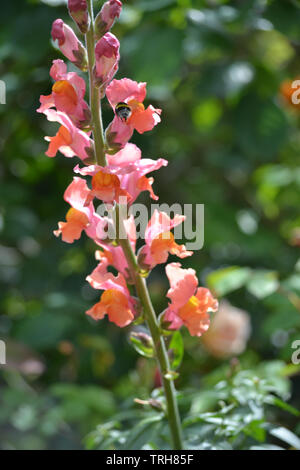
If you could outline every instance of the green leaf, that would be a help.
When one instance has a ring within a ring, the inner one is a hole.
[[[251,273],[251,269],[244,267],[232,266],[227,268],[221,269],[213,272],[208,275],[206,281],[209,288],[214,291],[217,296],[223,296],[242,287],[249,280]]]
[[[259,299],[262,299],[267,296],[275,292],[279,288],[278,276],[277,272],[273,271],[258,270],[253,273],[247,283],[247,290],[252,294]]]
[[[143,333],[136,333],[132,332],[130,337],[130,341],[136,351],[141,355],[148,358],[153,358],[155,353],[154,354],[154,349],[152,339],[147,335]]]
[[[253,94],[249,94],[242,99],[235,114],[236,134],[237,142],[246,154],[251,154],[251,158],[263,160],[265,162],[270,160],[282,147],[286,142],[288,134],[288,124],[286,116],[280,107],[271,100],[262,100]]]
[[[266,437],[266,432],[264,428],[262,426],[264,422],[263,420],[254,420],[248,424],[243,430],[244,433],[249,436],[260,442],[264,442]]]
[[[180,331],[176,331],[173,335],[169,346],[169,351],[171,355],[171,368],[173,369],[177,369],[180,365],[182,361],[184,353],[184,345],[182,337]]]
[[[252,446],[251,445],[250,450],[285,450],[282,447],[270,444],[262,444],[264,445]]]
[[[157,433],[158,429],[162,424],[163,414],[156,414],[144,419],[139,422],[131,431],[129,436],[124,445],[124,448],[127,450],[139,449],[144,445],[151,440],[153,436]]]
[[[286,428],[282,427],[277,427],[279,428],[274,428],[269,431],[271,435],[279,439],[293,447],[298,450],[300,450],[300,439],[292,432]]]
[[[269,402],[269,403],[282,409],[294,415],[295,416],[300,416],[300,412],[295,408],[277,397],[272,397],[268,400]]]

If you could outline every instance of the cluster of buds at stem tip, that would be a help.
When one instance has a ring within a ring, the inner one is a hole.
[[[95,33],[96,39],[99,39],[112,28],[113,25],[116,18],[119,18],[122,9],[122,5],[121,1],[117,0],[110,0],[105,2],[101,10],[97,16],[95,20]]]
[[[90,19],[89,18],[87,0],[68,0],[68,7],[69,13],[72,18],[76,23],[83,34],[86,34],[89,28]]]
[[[80,69],[86,71],[87,69],[87,55],[86,50],[82,43],[79,40],[72,29],[64,23],[62,19],[58,19],[53,22],[52,29],[51,33],[53,41],[57,41],[59,48],[66,58],[70,60],[75,65]]]
[[[95,64],[93,73],[94,75],[94,82],[95,86],[105,89],[108,84],[110,83],[117,71],[120,58],[119,50],[120,48],[120,44],[118,40],[112,33],[108,32],[97,42],[95,49]]]

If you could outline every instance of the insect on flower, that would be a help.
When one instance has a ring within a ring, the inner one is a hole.
[[[129,118],[131,115],[131,109],[129,105],[127,103],[123,102],[120,102],[116,105],[115,110],[116,114],[124,123],[124,121],[126,122]]]

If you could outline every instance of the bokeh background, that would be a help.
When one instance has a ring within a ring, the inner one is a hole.
[[[286,405],[300,406],[299,366],[291,363],[293,341],[300,339],[300,237],[297,229],[300,225],[300,159],[299,108],[289,102],[289,81],[300,76],[300,2],[295,0],[124,0],[123,12],[113,31],[121,41],[121,61],[117,79],[125,76],[138,81],[148,81],[148,101],[163,109],[163,122],[150,133],[134,136],[133,141],[142,148],[144,157],[169,159],[169,166],[155,175],[155,188],[162,202],[205,203],[205,246],[184,264],[196,269],[202,284],[207,285],[220,297],[225,299],[222,328],[204,342],[183,332],[185,351],[177,386],[186,393],[181,405],[183,413],[215,412],[218,408],[218,396],[211,391],[217,383],[238,376],[239,384],[231,382],[231,389],[223,399],[239,405],[239,409],[259,401],[255,393],[260,393],[262,415],[257,414],[244,424],[245,413],[237,418],[238,427],[225,432],[210,427],[209,432],[226,447],[239,448],[265,442],[287,448],[298,446],[287,430],[280,445],[275,437],[266,438],[264,426],[278,425],[300,434],[298,413]],[[36,112],[40,94],[50,93],[49,69],[54,58],[63,58],[50,41],[51,22],[59,16],[72,25],[63,1],[13,0],[2,5],[0,19],[0,77],[7,85],[6,105],[0,104],[0,284],[0,339],[7,341],[7,365],[0,370],[0,449],[80,449],[87,446],[86,436],[100,424],[108,423],[97,432],[110,434],[111,422],[122,412],[121,420],[139,417],[140,408],[132,403],[134,398],[146,399],[158,383],[154,362],[138,356],[128,341],[130,329],[122,330],[104,320],[96,324],[83,313],[99,298],[84,280],[95,266],[93,243],[85,238],[70,246],[52,236],[58,220],[63,220],[68,207],[61,196],[71,180],[74,161],[60,156],[52,160],[44,155],[47,145],[42,137],[54,134],[55,128]],[[166,307],[167,283],[162,270],[158,269],[149,277],[150,288],[158,313]],[[141,447],[152,438],[137,437],[127,448]],[[107,125],[112,118],[112,110],[104,104],[104,120]],[[203,419],[199,425],[199,436],[204,433]],[[278,410],[269,402],[277,399]],[[241,379],[241,372],[246,374],[248,382]],[[232,306],[247,313],[237,313]],[[88,446],[95,446],[90,437]]]

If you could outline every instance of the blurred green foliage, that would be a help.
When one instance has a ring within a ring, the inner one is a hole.
[[[125,77],[148,82],[148,100],[163,110],[163,122],[149,134],[134,136],[133,141],[142,148],[144,156],[169,158],[169,166],[156,175],[155,188],[162,202],[205,203],[205,246],[184,264],[195,268],[203,285],[208,284],[220,297],[225,296],[232,304],[249,312],[253,331],[247,348],[235,373],[229,360],[217,360],[207,353],[199,340],[184,333],[185,353],[177,383],[180,390],[187,390],[180,401],[190,447],[211,448],[213,434],[216,448],[239,448],[276,445],[297,447],[296,436],[291,438],[288,429],[300,434],[297,413],[283,405],[287,401],[299,409],[299,367],[290,365],[293,341],[300,338],[300,251],[291,243],[295,229],[300,226],[300,156],[299,112],[287,104],[278,91],[283,80],[299,77],[300,19],[300,2],[291,0],[127,0],[114,32],[121,41],[121,63],[117,78]],[[138,358],[129,341],[129,329],[121,330],[105,321],[95,324],[83,314],[99,296],[83,280],[95,265],[93,244],[86,238],[70,246],[52,236],[58,220],[63,220],[67,207],[61,196],[71,180],[74,162],[60,156],[52,160],[45,156],[44,136],[53,134],[55,127],[35,112],[40,94],[50,93],[49,70],[52,60],[61,56],[50,41],[51,22],[59,16],[70,23],[63,0],[13,0],[4,4],[0,20],[0,78],[7,86],[6,104],[0,104],[0,234],[0,281],[1,285],[0,338],[7,341],[8,364],[0,370],[0,448],[20,449],[118,447],[118,439],[123,438],[122,422],[128,423],[144,418],[127,442],[129,448],[169,446],[164,437],[153,443],[153,435],[163,436],[164,423],[157,412],[146,413],[132,400],[136,397],[147,400],[155,386],[155,365],[150,359]],[[165,308],[167,283],[161,268],[150,276],[150,288],[158,313]],[[113,116],[107,103],[104,107],[104,120],[107,125]],[[241,399],[258,384],[251,403]],[[145,427],[153,433],[143,437]],[[98,431],[83,438],[100,424]],[[272,384],[277,372],[281,378]],[[109,442],[103,441],[103,431]],[[208,393],[216,386],[216,393]]]

